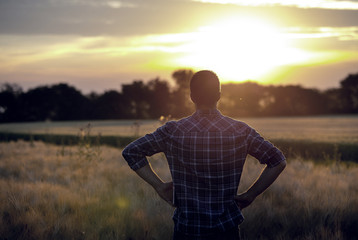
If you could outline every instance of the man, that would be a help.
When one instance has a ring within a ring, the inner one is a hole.
[[[190,96],[196,107],[196,112],[192,115],[181,120],[168,122],[154,132],[143,137],[129,144],[123,151],[123,156],[133,170],[154,188],[161,198],[176,208],[173,218],[174,222],[174,232],[173,239],[227,239],[239,239],[238,225],[244,220],[241,210],[249,205],[264,191],[273,183],[286,166],[286,162],[282,153],[269,142],[264,140],[255,130],[244,123],[222,115],[216,108],[220,95],[220,83],[216,74],[210,71],[204,70],[194,74],[190,82]],[[237,195],[238,188],[243,167],[247,154],[250,154],[266,166],[259,177],[251,187],[244,193]],[[173,182],[165,183],[157,176],[148,163],[146,157],[159,152],[164,152],[168,162]]]

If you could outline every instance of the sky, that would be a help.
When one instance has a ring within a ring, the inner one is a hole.
[[[157,78],[172,81],[171,73],[179,69],[190,69],[194,70],[209,69],[217,73],[222,82],[240,82],[249,80],[264,84],[284,85],[293,84],[311,88],[324,89],[339,87],[339,82],[349,74],[358,73],[358,0],[343,1],[337,0],[147,0],[129,0],[125,1],[109,0],[0,0],[0,83],[16,83],[25,90],[44,85],[50,85],[62,82],[70,84],[85,93],[94,92],[100,93],[109,90],[120,90],[122,84],[130,83],[136,80],[146,81]]]

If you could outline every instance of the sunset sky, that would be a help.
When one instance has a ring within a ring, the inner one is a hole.
[[[339,82],[350,73],[358,73],[358,0],[345,1],[331,0],[134,0],[121,1],[90,0],[0,0],[0,83],[8,82],[20,84],[24,90],[41,85],[48,85],[60,82],[69,83],[85,93],[92,91],[101,92],[111,89],[120,90],[121,83],[129,83],[135,80],[149,80],[157,77],[171,81],[171,75],[176,69],[189,68],[195,70],[210,69],[216,72],[223,82],[227,81],[238,82],[250,79],[263,84],[294,84],[321,89],[339,86]]]

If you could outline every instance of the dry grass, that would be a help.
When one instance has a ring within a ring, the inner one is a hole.
[[[173,226],[171,216],[173,210],[162,201],[149,186],[139,179],[129,168],[121,156],[121,150],[107,147],[95,149],[96,154],[87,156],[79,146],[65,147],[47,145],[41,142],[24,142],[0,143],[0,239],[170,239]],[[351,239],[358,236],[358,167],[354,166],[347,167],[334,165],[324,166],[297,159],[289,161],[288,167],[275,184],[244,211],[246,219],[241,229],[245,239]],[[246,164],[240,190],[247,188],[258,175],[261,168],[251,157]],[[159,154],[151,158],[152,165],[165,180],[171,179],[163,155]]]
[[[352,239],[358,235],[358,187],[356,183],[358,179],[358,166],[347,168],[343,166],[331,165],[327,166],[317,165],[310,161],[301,161],[297,159],[289,162],[288,166],[275,184],[267,191],[249,208],[245,210],[246,220],[242,226],[245,236],[249,239]],[[243,185],[253,181],[252,177],[257,173],[257,166],[250,164],[246,169]],[[241,186],[240,189],[245,189],[246,186]],[[254,172],[255,174],[247,176]]]

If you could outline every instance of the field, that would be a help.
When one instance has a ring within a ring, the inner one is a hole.
[[[351,115],[347,116],[288,117],[258,118],[248,118],[238,119],[247,123],[261,133],[265,137],[271,139],[309,140],[324,142],[335,142],[358,143],[358,115]],[[16,123],[0,124],[0,132],[6,132],[36,134],[78,134],[80,129],[85,129],[90,123],[92,134],[106,136],[122,136],[143,135],[154,130],[162,124],[159,120],[106,120],[104,121],[80,121],[58,122],[44,122],[22,123]]]
[[[53,145],[37,141],[0,142],[0,209],[1,213],[0,224],[0,239],[121,239],[125,240],[148,239],[170,239],[173,225],[171,219],[173,209],[158,197],[150,186],[139,179],[129,168],[121,156],[121,148],[117,148],[94,144],[84,138],[75,145]],[[244,239],[355,239],[358,234],[358,164],[345,164],[335,159],[325,159],[324,164],[315,164],[316,158],[288,157],[288,166],[276,182],[248,208],[244,210],[245,220],[240,229]],[[260,128],[259,122],[267,129],[257,129],[266,136],[277,133],[277,140],[288,136],[282,132],[292,129],[298,138],[311,135],[310,142],[319,137],[321,142],[346,141],[357,143],[357,118],[347,117],[346,122],[336,121],[333,116],[330,120],[315,118],[292,119],[288,122],[283,118],[271,122],[267,119],[250,123],[253,127]],[[248,157],[238,192],[244,191],[260,173],[262,167],[255,159]],[[164,180],[171,180],[163,154],[157,154],[149,159],[153,167]],[[79,128],[86,129],[86,122],[79,122],[75,128],[72,121],[67,127],[63,123],[44,131],[51,133],[79,134]],[[128,120],[126,127],[127,135],[140,134],[160,124],[156,121],[142,123],[139,128]],[[101,123],[103,128],[109,131],[103,135],[109,135],[111,129],[112,134],[121,135],[119,130],[113,127],[113,121],[92,122],[91,134],[96,135]],[[38,129],[32,126],[31,132],[43,131],[43,124],[38,123]],[[339,131],[326,131],[328,125]],[[303,132],[305,124],[309,130]],[[19,130],[21,123],[15,128]]]

